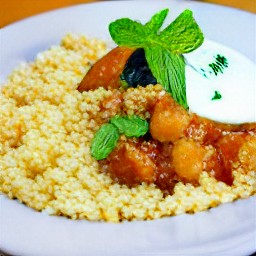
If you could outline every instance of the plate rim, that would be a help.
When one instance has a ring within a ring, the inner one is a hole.
[[[83,7],[87,6],[104,5],[108,3],[114,4],[114,5],[118,2],[112,1],[106,1],[104,2],[96,2],[74,5],[66,7],[59,8],[54,10],[48,11],[38,14],[32,16],[13,23],[2,28],[1,27],[0,33],[0,37],[2,32],[2,31],[6,31],[6,30],[17,26],[17,24],[21,24],[25,22],[25,23],[33,21],[35,19],[39,19],[44,16],[49,14],[50,13],[55,13],[60,12],[64,10],[69,10],[75,8],[81,8],[78,6],[83,6]],[[218,7],[223,9],[246,13],[247,14],[252,14],[246,12],[242,10],[238,10],[230,7],[222,6],[218,6]],[[206,3],[201,3],[193,2],[194,4],[199,5],[215,6],[217,5]],[[169,1],[162,1],[166,3],[171,2],[176,2],[177,4],[181,1],[171,0],[167,0]],[[140,2],[148,3],[150,2],[154,3],[156,2],[152,0],[150,1],[141,0]],[[124,4],[128,2],[131,3],[135,1],[130,1],[124,0],[126,1],[120,1],[119,4],[122,2]],[[2,203],[3,194],[2,196],[0,193],[0,203]],[[0,239],[0,242],[4,240]],[[8,253],[8,247],[6,252]],[[186,2],[191,2],[189,1],[183,1]],[[243,199],[246,200],[248,199]],[[0,247],[2,246],[1,244]]]

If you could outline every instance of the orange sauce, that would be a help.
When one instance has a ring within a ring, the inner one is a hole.
[[[198,185],[201,171],[205,171],[218,180],[230,185],[234,184],[232,172],[235,164],[239,164],[239,151],[243,144],[252,137],[255,137],[255,124],[238,126],[238,125],[221,124],[198,116],[194,114],[190,114],[188,123],[186,128],[176,136],[175,142],[172,137],[170,141],[159,140],[148,134],[146,137],[138,139],[133,138],[120,141],[119,144],[106,160],[100,162],[102,170],[108,172],[115,181],[121,184],[125,184],[131,187],[143,183],[141,182],[153,183],[161,189],[164,194],[172,194],[175,184],[180,181],[186,183],[190,183],[194,185]],[[152,111],[153,120],[159,120],[156,124],[160,138],[161,136],[161,129],[164,129],[164,134],[166,134],[166,129],[161,127],[169,121],[164,118],[159,118],[155,116],[160,111]],[[180,117],[184,112],[175,104],[170,104],[168,112],[178,111]],[[167,129],[176,129],[177,124],[172,125]],[[182,121],[182,118],[177,118],[176,122]],[[167,100],[165,95],[163,103]],[[159,101],[155,103],[159,107]]]

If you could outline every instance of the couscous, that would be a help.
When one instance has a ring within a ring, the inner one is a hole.
[[[153,183],[144,182],[131,187],[124,184],[120,184],[111,178],[110,174],[101,170],[100,163],[91,156],[90,147],[94,135],[101,125],[108,122],[111,118],[120,111],[118,105],[108,104],[110,98],[115,98],[119,93],[117,89],[108,90],[101,87],[97,89],[81,93],[77,90],[77,86],[93,63],[108,51],[106,44],[98,40],[90,40],[82,35],[67,34],[62,40],[60,46],[55,46],[37,56],[33,63],[26,63],[14,70],[0,91],[0,190],[10,198],[18,200],[35,209],[53,215],[61,215],[76,219],[101,220],[117,222],[123,220],[147,220],[185,213],[193,213],[214,207],[222,203],[231,202],[240,198],[246,198],[256,194],[255,146],[256,142],[255,133],[246,147],[242,147],[239,152],[239,162],[232,165],[233,184],[229,185],[216,179],[207,172],[202,172],[196,185],[189,183],[177,182],[173,189],[173,193],[167,195]],[[161,97],[166,93],[160,85],[150,85],[146,87],[130,88],[123,92],[122,96],[124,112],[130,115],[137,115],[148,120],[151,114],[148,110],[148,105],[156,98]]]

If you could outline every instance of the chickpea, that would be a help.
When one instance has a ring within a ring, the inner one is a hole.
[[[201,173],[204,169],[204,161],[206,157],[207,152],[205,148],[199,143],[189,139],[183,138],[179,139],[174,145],[172,153],[174,169],[178,176],[185,180],[183,181],[194,183],[198,183],[199,178]]]
[[[170,95],[166,95],[159,100],[156,104],[152,117],[150,121],[150,132],[153,138],[161,142],[174,142],[183,136],[185,130],[188,126],[190,119],[189,115],[184,108],[174,101],[174,100]]]

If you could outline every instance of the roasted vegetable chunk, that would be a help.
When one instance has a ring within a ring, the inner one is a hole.
[[[245,140],[249,133],[245,132],[239,132],[241,133],[236,132],[238,133],[230,133],[220,138],[217,143],[217,148],[219,151],[223,159],[223,164],[226,169],[232,169],[232,165],[237,162],[239,161],[239,151],[242,146],[246,140]]]
[[[79,85],[77,89],[81,92],[99,88],[99,87],[103,87],[109,89],[120,88],[121,84],[120,76],[128,59],[134,50],[130,48],[124,47],[116,47],[103,57],[94,64],[85,76]]]
[[[157,80],[156,79],[149,68],[145,55],[144,49],[140,48],[142,49],[137,49],[130,57],[127,62],[123,71],[121,78],[123,80],[127,83],[128,86],[137,87],[138,85],[142,86],[146,86],[150,84],[157,84]]]
[[[111,154],[108,159],[109,163],[108,170],[115,181],[116,179],[119,183],[124,184],[131,186],[139,184],[143,182],[149,183],[153,182],[154,176],[155,163],[151,160],[149,156],[133,143],[121,143]]]

